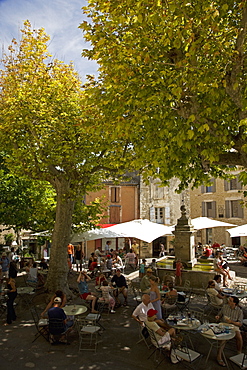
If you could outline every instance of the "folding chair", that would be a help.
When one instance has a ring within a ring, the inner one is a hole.
[[[95,353],[97,349],[98,339],[98,335],[100,330],[100,326],[95,325],[91,323],[91,325],[86,319],[77,317],[76,320],[76,324],[78,329],[79,339],[79,351],[82,350],[93,350]]]
[[[131,288],[132,286],[133,296],[134,294],[133,300],[135,301],[136,305],[140,305],[138,304],[142,303],[142,293],[140,289],[132,285]]]
[[[176,348],[174,348],[174,353],[178,360],[183,360],[183,365],[191,369],[199,369],[200,367],[198,363],[197,363],[194,368],[194,362],[202,358],[202,356],[200,353],[188,348],[186,341],[184,341]]]
[[[91,325],[100,326],[101,329],[105,330],[104,326],[100,323],[102,311],[103,311],[104,305],[99,304],[98,307],[98,313],[89,313],[85,318],[84,316],[84,321]]]
[[[68,332],[66,331],[64,321],[63,319],[53,318],[49,318],[49,332],[50,336],[49,339],[51,344],[55,344],[62,343],[62,342],[58,341],[62,338],[61,337],[65,336],[65,342],[63,342],[63,343],[67,343],[67,336]]]
[[[148,349],[150,349],[151,344],[152,343],[148,344],[148,339],[150,339],[150,336],[148,331],[146,327],[143,322],[142,324],[138,323],[139,337],[140,338],[138,342],[135,344],[138,344],[142,342],[144,342]]]
[[[49,340],[49,334],[48,319],[43,319],[39,317],[36,307],[32,307],[30,310],[37,332],[35,335],[35,337],[32,343],[34,342],[41,336],[47,340],[48,342]]]
[[[230,360],[231,361],[241,368],[242,369],[246,369],[247,367],[247,354],[243,353],[239,353],[241,354],[238,354],[229,358]]]
[[[168,341],[161,344],[159,344],[154,331],[146,326],[145,324],[145,326],[147,329],[152,343],[155,348],[148,358],[148,359],[151,358],[154,354],[155,358],[155,361],[158,362],[156,366],[154,367],[157,368],[167,357],[170,361],[171,345],[171,340]],[[161,357],[162,357],[159,362],[157,359],[157,352],[160,358]]]
[[[184,300],[182,301],[179,300],[179,297],[178,298],[176,304],[177,307],[180,312],[182,312],[186,309],[188,308],[190,302],[191,294],[191,290],[190,290],[184,294]],[[178,295],[179,296],[179,292]]]

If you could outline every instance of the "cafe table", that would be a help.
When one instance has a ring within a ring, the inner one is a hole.
[[[209,323],[207,324],[203,324],[199,326],[198,331],[206,340],[209,344],[210,348],[207,355],[205,364],[206,364],[208,360],[213,347],[217,347],[217,351],[223,343],[225,341],[227,341],[235,337],[234,325],[229,324],[225,323]],[[228,369],[228,364],[223,350],[222,354]]]
[[[190,337],[190,334],[195,332],[200,327],[201,323],[198,319],[194,318],[185,317],[181,315],[169,315],[166,321],[167,321],[168,325],[169,325],[177,330],[183,331],[185,336],[187,336],[190,343],[193,349],[194,349],[194,347]]]
[[[64,311],[67,316],[75,316],[83,314],[87,311],[87,307],[82,305],[74,304],[76,305],[67,305],[64,307],[63,308]]]
[[[21,299],[28,308],[32,302],[32,299],[35,294],[34,288],[29,286],[26,286],[22,287],[17,287],[17,293],[20,297]]]
[[[240,301],[246,298],[247,298],[247,292],[243,290],[241,290],[237,288],[223,288],[222,290],[222,294],[228,297],[234,295],[232,296],[236,296]]]

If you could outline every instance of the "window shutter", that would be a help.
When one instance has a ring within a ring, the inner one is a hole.
[[[213,201],[212,204],[212,217],[215,218],[216,216],[216,201]]]
[[[244,211],[240,201],[239,200],[238,207],[238,216],[239,218],[243,218],[244,216]]]
[[[224,180],[224,190],[227,191],[230,189],[230,183],[226,180]]]
[[[230,218],[230,202],[231,201],[227,200],[225,202],[225,216],[226,218]]]
[[[239,176],[237,176],[237,189],[240,190],[242,189],[242,184],[239,180]]]
[[[201,187],[201,193],[205,193],[206,191],[205,186],[203,184]]]
[[[206,217],[206,203],[204,202],[202,202],[202,217]]]

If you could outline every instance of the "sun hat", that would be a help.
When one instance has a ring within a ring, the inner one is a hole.
[[[154,271],[150,268],[147,268],[147,272],[152,272]]]
[[[147,312],[147,316],[149,317],[153,317],[155,314],[156,316],[156,314],[158,311],[154,309],[149,309]]]

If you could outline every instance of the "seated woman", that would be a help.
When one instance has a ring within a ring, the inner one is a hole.
[[[223,304],[223,300],[224,296],[219,293],[215,288],[215,284],[216,285],[214,280],[209,280],[208,285],[206,289],[206,291],[208,295],[210,298],[210,302],[211,302],[213,306],[222,306]]]
[[[92,307],[91,312],[93,313],[97,313],[99,312],[95,310],[95,306],[97,298],[95,294],[90,292],[89,291],[87,282],[91,280],[91,278],[87,275],[86,271],[81,271],[83,272],[80,272],[78,279],[77,278],[79,293],[80,293],[80,297],[86,301],[91,301],[92,303]]]
[[[65,292],[64,294],[61,290],[57,290],[53,296],[51,298],[45,309],[41,314],[41,317],[44,317],[46,313],[52,306],[53,308],[54,301],[57,297],[61,298],[61,303],[60,308],[61,308],[65,306],[67,302],[67,298]]]
[[[39,275],[38,270],[37,264],[36,262],[32,263],[34,264],[30,263],[26,266],[26,272],[28,273],[27,282],[27,283],[34,284],[38,283],[39,286],[42,286],[44,283],[44,278],[40,273]]]

